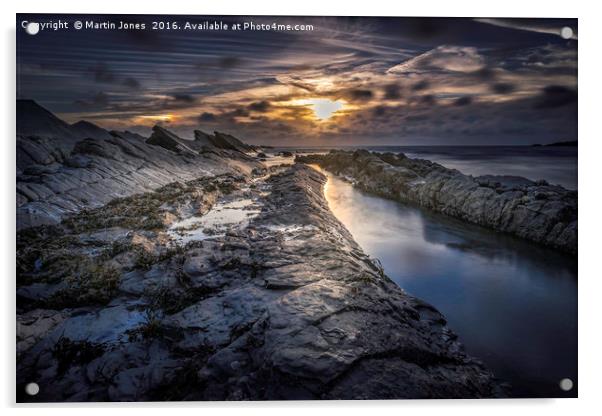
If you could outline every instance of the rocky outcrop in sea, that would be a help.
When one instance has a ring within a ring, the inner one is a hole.
[[[411,159],[400,153],[373,153],[366,150],[351,151],[334,151],[321,155],[296,156],[296,162],[316,164],[351,181],[360,188],[383,197],[417,205],[497,231],[510,234],[573,254],[577,254],[577,193],[543,181],[535,182],[522,177],[489,175],[473,177],[424,159]]]

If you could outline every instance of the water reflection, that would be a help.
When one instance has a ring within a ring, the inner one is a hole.
[[[419,209],[365,194],[338,178],[330,176],[325,191],[329,205],[339,220],[343,222],[366,252],[381,261],[387,274],[408,292],[433,304],[447,317],[450,327],[458,333],[469,353],[481,359],[501,378],[510,382],[515,396],[576,396],[576,388],[566,394],[559,389],[558,382],[565,377],[577,380],[577,268],[575,259],[515,238],[504,236],[439,215],[427,213]]]

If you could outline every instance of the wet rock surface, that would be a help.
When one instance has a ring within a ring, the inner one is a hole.
[[[479,362],[465,354],[455,335],[446,327],[444,317],[431,306],[403,292],[357,244],[330,211],[323,195],[324,175],[301,164],[254,170],[253,174],[226,174],[170,184],[152,192],[113,200],[109,204],[74,214],[55,224],[18,232],[18,348],[17,389],[20,401],[94,401],[448,398],[500,397],[505,393],[491,373]],[[220,233],[182,243],[172,231],[172,225],[193,216],[206,217],[216,208],[243,199],[254,203],[237,205],[235,209],[250,210],[247,219],[229,223]],[[40,394],[32,397],[20,393],[29,381],[40,384]]]
[[[489,175],[474,177],[423,159],[411,159],[402,154],[384,153],[374,153],[364,150],[353,151],[333,151],[324,155],[297,156],[296,161],[304,163],[314,163],[349,180],[355,185],[366,191],[388,198],[418,205],[457,218],[498,231],[510,234],[573,254],[577,254],[577,193],[542,181],[535,182],[522,177]]]

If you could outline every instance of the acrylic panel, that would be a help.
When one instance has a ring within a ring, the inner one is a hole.
[[[17,402],[190,401],[577,397],[577,19],[549,19],[256,16],[17,14],[16,189]]]

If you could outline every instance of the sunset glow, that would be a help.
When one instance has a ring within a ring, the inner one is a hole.
[[[174,116],[170,114],[164,114],[162,115],[147,115],[139,116],[137,117],[143,121],[160,122],[170,122],[173,120]]]
[[[85,119],[107,128],[128,130],[147,136],[155,124],[166,124],[177,133],[191,139],[194,130],[232,132],[250,142],[274,145],[353,143],[362,144],[512,144],[543,143],[573,137],[575,129],[577,31],[570,40],[529,26],[520,21],[476,20],[438,20],[435,24],[437,37],[414,32],[416,20],[358,19],[332,18],[326,26],[320,19],[298,18],[295,23],[312,23],[316,29],[311,32],[254,33],[220,32],[219,37],[204,37],[192,32],[170,33],[147,40],[121,32],[118,41],[95,32],[81,32],[78,37],[56,34],[23,38],[20,98],[34,98],[72,124]],[[576,27],[576,21],[558,21],[558,27]],[[76,57],[72,52],[82,50],[80,44],[93,45]],[[55,82],[58,76],[65,84]],[[501,38],[507,42],[500,48]]]
[[[315,98],[313,99],[307,99],[297,100],[296,103],[303,106],[309,106],[313,111],[316,118],[320,120],[324,120],[328,119],[333,116],[333,114],[340,110],[344,108],[345,103],[340,100],[334,100],[319,98]]]

